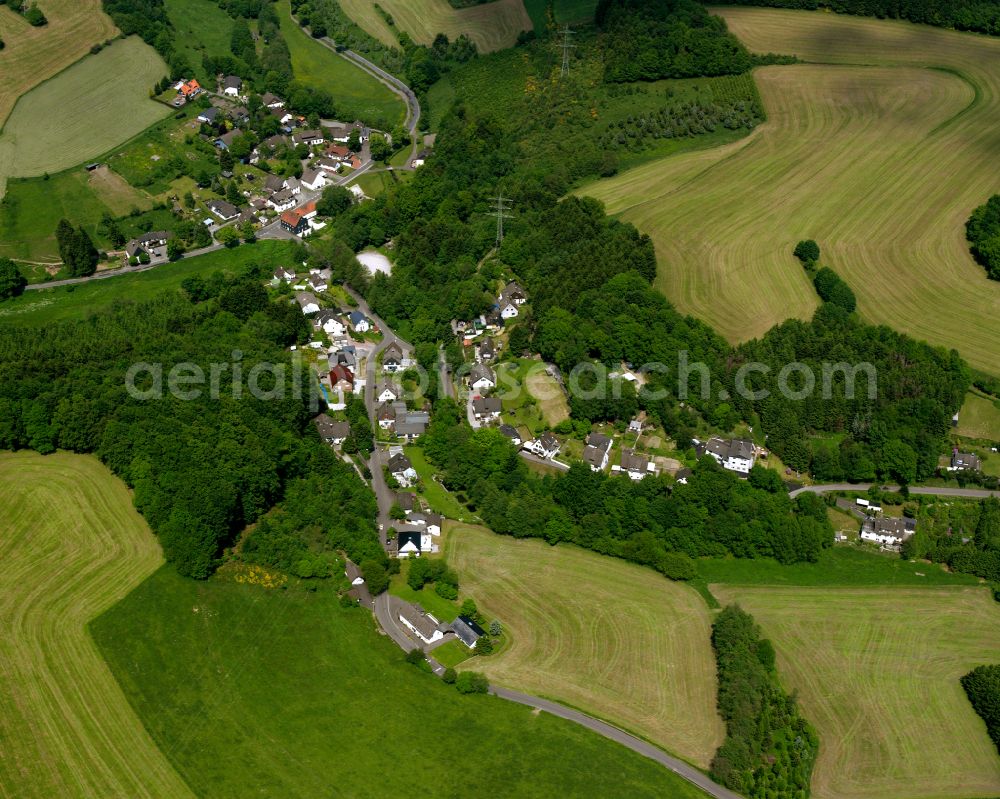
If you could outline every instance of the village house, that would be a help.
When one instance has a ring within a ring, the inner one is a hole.
[[[561,447],[560,443],[554,434],[551,431],[547,431],[538,438],[528,442],[524,445],[524,449],[529,451],[541,458],[550,459],[554,458],[559,452]]]
[[[268,174],[264,181],[264,189],[269,192],[276,193],[286,189],[285,183],[285,179],[277,175]]]
[[[431,152],[425,149],[419,152],[411,161],[410,166],[415,169],[423,166]]]
[[[472,368],[470,372],[470,386],[474,389],[481,391],[489,391],[496,387],[496,376],[492,369],[486,365],[481,363],[476,363]]]
[[[288,232],[301,237],[307,235],[310,230],[308,220],[300,213],[296,210],[286,210],[280,214],[280,225],[282,229]]]
[[[284,184],[287,190],[297,197],[301,192],[301,181],[293,176],[285,179]]]
[[[341,165],[339,160],[325,156],[317,160],[315,165],[319,169],[329,173],[335,173],[339,172]]]
[[[406,523],[424,530],[432,536],[440,536],[443,518],[440,514],[418,512],[409,513]]]
[[[684,467],[678,470],[674,476],[675,478],[675,482],[682,485],[687,485],[689,480],[693,475],[693,471],[689,468]]]
[[[756,458],[756,449],[752,441],[745,439],[738,439],[724,440],[717,437],[713,437],[703,444],[697,443],[695,449],[699,457],[707,453],[726,470],[735,472],[745,478],[753,466]]]
[[[218,149],[228,150],[232,145],[236,137],[242,135],[242,131],[238,128],[233,128],[233,129],[221,135],[215,139],[214,144]]]
[[[336,312],[329,310],[323,310],[316,318],[315,322],[316,326],[332,337],[340,337],[344,335],[346,331],[345,326],[338,316]]]
[[[372,326],[369,319],[361,311],[352,311],[348,316],[351,328],[355,333],[364,333],[370,331]]]
[[[389,459],[387,466],[389,473],[397,482],[401,486],[405,488],[411,486],[418,476],[416,471],[407,457],[399,451]]]
[[[209,210],[223,221],[228,221],[235,218],[239,215],[239,209],[234,205],[224,200],[212,199],[206,203]]]
[[[306,281],[307,285],[312,291],[321,293],[326,291],[329,288],[327,280],[322,275],[316,274],[311,274]]]
[[[219,109],[215,107],[210,107],[201,111],[197,117],[197,121],[211,125],[215,123],[220,113]]]
[[[173,234],[168,231],[152,231],[129,241],[125,247],[126,259],[139,258],[143,252],[152,259],[158,257],[166,257],[166,252],[159,250],[165,246]]]
[[[402,391],[399,386],[389,381],[383,380],[375,386],[375,400],[378,402],[393,402],[402,398]]]
[[[301,291],[296,293],[295,300],[299,304],[303,314],[310,315],[319,312],[320,308],[319,300],[310,292]]]
[[[907,519],[877,515],[865,517],[860,536],[862,540],[879,544],[882,549],[898,551],[902,543],[915,533],[915,522]]]
[[[338,161],[344,161],[349,159],[351,154],[350,150],[345,146],[338,144],[328,144],[324,151],[325,155],[331,159]]]
[[[490,337],[486,337],[478,347],[477,354],[477,358],[481,361],[492,361],[496,356],[496,350],[494,340]]]
[[[319,414],[314,421],[321,438],[326,442],[335,446],[339,446],[350,434],[350,426],[348,422],[344,421],[335,421],[325,414]]]
[[[315,146],[322,145],[325,141],[323,133],[318,130],[310,129],[297,133],[292,136],[292,141],[294,145],[303,144],[309,146]]]
[[[401,412],[395,408],[396,403],[393,404],[396,414],[393,428],[396,435],[411,442],[423,435],[429,422],[429,414],[425,411],[409,411],[405,409]]]
[[[472,400],[472,405],[473,413],[477,421],[487,423],[500,418],[502,408],[500,399],[493,397],[482,398],[478,397]]]
[[[242,79],[237,76],[229,75],[222,79],[222,86],[223,94],[232,97],[238,97],[242,88]]]
[[[295,200],[294,196],[290,190],[284,189],[271,195],[267,202],[268,205],[278,212],[283,212],[292,208],[295,204]]]
[[[350,369],[356,368],[357,364],[356,352],[353,346],[346,346],[328,355],[328,364],[330,368],[337,366],[345,366]]]
[[[401,413],[405,414],[406,410],[405,403],[388,401],[380,403],[377,407],[375,415],[379,427],[384,430],[390,430],[394,429],[396,417]],[[396,407],[397,405],[402,407]]]
[[[174,87],[178,94],[183,97],[186,101],[190,101],[199,95],[204,91],[196,79],[192,79],[188,81],[181,81],[177,84]]]
[[[266,91],[261,98],[262,104],[266,107],[272,109],[284,107],[286,101],[274,94]]]
[[[327,185],[327,179],[326,174],[323,170],[315,169],[310,169],[304,171],[300,181],[302,187],[309,191],[317,191]]]
[[[399,621],[425,644],[431,644],[442,639],[449,626],[443,625],[432,615],[424,611],[418,606],[414,606],[408,603],[400,603],[398,614]],[[402,557],[402,550],[399,551]]]
[[[525,304],[527,300],[527,296],[523,289],[515,282],[512,281],[507,283],[502,291],[500,296],[504,298],[518,306]]]
[[[383,352],[383,368],[389,372],[395,372],[402,368],[403,362],[403,352],[397,341],[393,341]]]
[[[621,452],[619,465],[612,466],[612,471],[621,473],[626,475],[633,480],[640,480],[651,474],[655,474],[655,467],[648,456],[636,452],[632,449],[627,448],[623,448]]]
[[[285,267],[278,267],[274,270],[271,282],[273,286],[279,285],[282,281],[289,282],[293,281],[297,274],[292,270]]]
[[[501,424],[497,430],[509,439],[514,446],[520,446],[522,442],[520,435],[516,428],[508,424]]]
[[[415,510],[415,499],[413,493],[405,491],[397,491],[394,496],[394,502],[407,516]]]
[[[954,449],[947,471],[981,471],[982,465],[981,459],[977,455],[970,453],[962,453]]]
[[[469,616],[459,615],[452,623],[451,627],[455,634],[465,645],[471,649],[475,648],[479,638],[485,635],[485,631],[472,619]]]
[[[612,439],[600,433],[592,432],[588,436],[585,442],[585,447],[582,454],[583,461],[588,464],[593,471],[603,471],[607,466],[609,455],[612,445]]]

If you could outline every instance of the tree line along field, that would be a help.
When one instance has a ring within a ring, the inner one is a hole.
[[[133,508],[128,490],[96,458],[59,453],[47,456],[25,453],[0,453],[0,557],[5,565],[0,573],[0,677],[0,739],[4,742],[0,764],[0,795],[24,799],[56,797],[186,797],[192,794],[144,730],[86,630],[87,623],[126,595],[163,562],[159,546],[145,522]]]
[[[616,724],[705,769],[725,734],[715,706],[716,685],[714,657],[709,643],[711,618],[707,606],[689,586],[666,580],[652,570],[567,545],[551,547],[541,541],[499,536],[483,528],[456,526],[446,541],[447,562],[461,574],[463,594],[471,595],[490,617],[501,620],[511,645],[489,659],[471,658],[462,667],[485,672],[495,683],[560,701]]]
[[[475,42],[481,54],[512,46],[520,32],[532,29],[534,23],[525,8],[523,0],[497,0],[460,9],[453,8],[447,0],[339,0],[343,11],[371,35],[390,46],[399,46],[396,36],[375,7],[376,3],[392,17],[396,28],[409,34],[416,43],[430,45],[437,33],[443,33],[453,40],[463,33]]]
[[[983,724],[970,705],[958,680],[976,665],[1000,661],[1000,610],[985,588],[877,588],[714,586],[710,589],[723,603],[736,602],[753,615],[777,650],[778,669],[785,687],[797,692],[802,711],[819,733],[820,749],[811,784],[816,799],[862,799],[996,796],[1000,790],[1000,760]]]
[[[1000,78],[991,67],[1000,53],[1000,40],[908,24],[806,12],[731,8],[717,11],[751,51],[793,53],[813,64],[767,67],[755,72],[769,120],[750,137],[722,148],[665,159],[584,188],[584,192],[604,201],[608,209],[653,236],[660,263],[658,285],[679,308],[706,320],[733,342],[753,338],[787,317],[809,317],[818,301],[805,273],[791,255],[796,240],[815,238],[823,250],[823,263],[835,269],[854,290],[862,317],[957,350],[973,365],[991,373],[1000,359],[1000,340],[989,334],[1000,307],[1000,290],[971,259],[963,232],[970,211],[997,190],[993,170],[1000,126]]]
[[[611,795],[692,799],[703,795],[661,766],[567,721],[489,696],[463,696],[437,678],[405,662],[402,652],[391,640],[377,633],[369,611],[341,606],[333,586],[323,582],[314,592],[294,583],[285,591],[238,583],[219,577],[204,581],[187,580],[164,567],[91,626],[97,644],[152,737],[198,796],[326,796],[377,797],[410,795],[531,797]]]
[[[95,55],[90,55],[22,96],[0,135],[0,182],[11,176],[32,176],[62,170],[99,155],[117,143],[128,139],[169,113],[169,108],[148,98],[149,88],[166,73],[167,67],[159,55],[139,38],[134,36],[113,43]]]
[[[4,76],[0,86],[0,129],[4,123],[19,97],[35,86],[55,75],[87,54],[91,47],[116,35],[117,31],[111,19],[102,12],[100,0],[47,0],[42,5],[48,24],[36,28],[27,23],[22,16],[6,6],[0,6],[0,36],[6,47],[0,51],[0,74]]]

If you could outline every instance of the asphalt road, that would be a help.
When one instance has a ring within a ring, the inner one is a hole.
[[[944,487],[929,487],[911,486],[909,490],[910,494],[940,496],[949,496],[963,498],[986,498],[991,496],[1000,497],[1000,491]],[[854,484],[844,483],[805,486],[790,492],[792,499],[802,493],[816,493],[820,494],[837,491],[866,491],[874,485],[870,483]],[[883,486],[885,490],[898,491],[900,486]]]

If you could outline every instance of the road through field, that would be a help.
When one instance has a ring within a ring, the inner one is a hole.
[[[26,452],[0,454],[0,630],[0,793],[0,797],[23,799],[59,797],[158,797],[182,799],[192,793],[157,748],[137,718],[86,630],[86,624],[125,596],[163,562],[159,544],[133,506],[127,488],[94,458],[67,454],[44,456]]]
[[[986,588],[864,588],[712,585],[709,590],[723,603],[736,602],[752,614],[777,651],[779,675],[785,687],[796,692],[804,715],[819,733],[820,749],[812,780],[812,795],[818,799],[883,799],[890,796],[911,799],[990,797],[1000,795],[1000,757],[960,686],[959,678],[978,664],[1000,662],[1000,609]]]
[[[992,334],[1000,308],[1000,283],[989,281],[967,252],[963,226],[971,210],[1000,189],[994,166],[1000,147],[1000,40],[904,23],[773,9],[728,8],[716,10],[752,51],[792,53],[811,63],[761,68],[754,72],[769,119],[750,136],[729,146],[662,159],[582,189],[653,237],[659,260],[657,284],[679,308],[706,320],[734,342],[754,338],[788,317],[809,318],[818,302],[809,280],[791,253],[797,240],[812,237],[822,246],[823,262],[838,271],[855,290],[861,315],[933,343],[955,348],[976,367],[995,374],[1000,368],[1000,337]]]
[[[506,649],[486,660],[473,659],[465,665],[483,672],[496,684],[568,704],[631,731],[698,766],[707,767],[725,733],[715,707],[715,666],[710,644],[710,610],[695,591],[647,569],[570,546],[552,548],[543,542],[499,536],[481,528],[460,526],[450,532],[446,545],[448,561],[463,576],[463,588],[487,614],[502,621],[511,642]]]

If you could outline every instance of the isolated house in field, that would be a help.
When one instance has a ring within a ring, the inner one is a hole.
[[[970,453],[962,453],[954,449],[952,455],[948,471],[960,471],[964,470],[973,471],[981,471],[982,466],[981,459],[977,455]]]
[[[863,523],[860,536],[862,540],[879,544],[882,549],[898,551],[903,542],[915,533],[915,524],[912,520],[878,515],[866,517]]]
[[[335,421],[326,414],[320,414],[314,420],[318,431],[321,437],[326,442],[335,446],[340,444],[350,435],[350,426],[348,422],[344,421]]]
[[[387,466],[390,475],[403,487],[409,487],[413,482],[417,480],[418,475],[408,458],[401,453],[397,453],[389,459]]]
[[[561,447],[560,443],[556,437],[552,432],[548,431],[538,438],[528,442],[524,446],[525,449],[540,457],[547,459],[554,458],[559,452]]]
[[[707,453],[726,470],[735,472],[745,478],[756,461],[756,449],[752,441],[745,439],[738,439],[724,440],[717,437],[712,437],[703,445],[696,445],[696,451],[699,456]]]
[[[223,78],[222,85],[223,93],[228,96],[233,97],[238,97],[242,88],[242,79],[237,76],[230,75]]]
[[[585,442],[585,446],[582,456],[583,461],[589,465],[593,471],[603,471],[607,466],[609,454],[612,446],[612,439],[600,433],[592,432],[588,436]]]
[[[398,614],[399,621],[424,644],[431,644],[442,639],[450,626],[441,624],[433,615],[425,612],[422,608],[405,603],[400,603]]]
[[[478,397],[473,399],[472,403],[473,413],[476,419],[481,422],[486,423],[493,421],[500,418],[502,407],[500,398],[489,397],[485,398]]]
[[[348,316],[351,328],[354,332],[363,333],[370,331],[372,326],[370,320],[360,311],[352,311]]]
[[[216,122],[220,113],[219,109],[213,106],[202,110],[197,117],[197,121],[210,125]]]
[[[475,648],[479,638],[486,634],[485,632],[474,620],[467,616],[460,615],[453,621],[451,626],[456,635],[465,645],[471,649]]]
[[[320,312],[320,307],[319,300],[310,292],[301,291],[296,293],[295,300],[299,304],[303,314],[309,315]]]
[[[619,472],[628,476],[633,480],[640,480],[651,474],[655,474],[655,468],[648,456],[636,452],[632,449],[626,448],[622,448],[620,459],[620,464],[612,467],[612,471]]]
[[[470,373],[470,386],[474,389],[481,391],[489,391],[496,387],[496,376],[492,369],[486,365],[481,363],[476,363],[473,367]]]
[[[239,215],[239,209],[234,205],[224,200],[212,199],[207,204],[209,210],[223,221],[228,221],[235,218]]]
[[[501,424],[498,429],[506,437],[516,446],[520,446],[522,442],[521,436],[515,427],[507,424]]]

